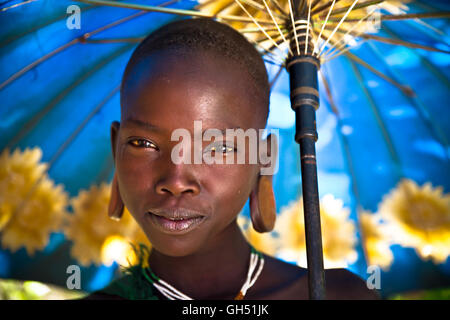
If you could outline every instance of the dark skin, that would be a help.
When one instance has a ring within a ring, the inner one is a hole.
[[[249,265],[250,247],[237,224],[236,218],[252,192],[256,192],[257,182],[261,164],[248,164],[248,154],[246,164],[174,164],[171,159],[171,150],[179,141],[171,141],[171,133],[178,128],[185,128],[193,134],[193,120],[202,120],[202,129],[215,128],[222,130],[227,128],[258,129],[265,127],[265,116],[261,101],[249,75],[232,61],[206,53],[191,55],[179,55],[167,52],[158,52],[147,57],[134,67],[123,86],[121,123],[114,122],[111,127],[111,139],[120,192],[124,203],[152,243],[152,250],[148,261],[154,273],[182,292],[196,299],[233,299],[244,283]],[[245,299],[308,299],[307,270],[265,255],[264,269],[255,284],[248,292]],[[198,211],[205,215],[204,221],[196,228],[184,234],[173,235],[162,232],[149,221],[148,209],[156,207],[183,207]],[[327,298],[368,299],[376,297],[374,292],[366,288],[364,281],[344,269],[326,270]],[[234,156],[239,150],[226,153],[223,157]],[[204,142],[203,147],[211,143]]]

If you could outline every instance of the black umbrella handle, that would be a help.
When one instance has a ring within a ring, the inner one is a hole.
[[[317,137],[315,113],[319,106],[319,99],[317,73],[320,66],[319,60],[311,56],[304,55],[291,57],[287,64],[287,69],[290,75],[291,106],[296,115],[296,127],[295,140],[300,146],[303,201],[304,209],[305,232],[307,255],[308,276],[309,290],[309,298],[314,300],[325,299],[325,286],[322,245],[319,200],[318,192],[317,171],[315,148],[315,144]]]

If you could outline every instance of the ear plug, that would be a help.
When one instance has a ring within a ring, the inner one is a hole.
[[[266,176],[264,175],[259,177],[258,184],[257,192],[252,192],[250,198],[250,204],[251,218],[253,227],[256,231],[261,233],[268,232],[272,231],[275,225],[276,217],[276,206],[274,194],[272,184],[272,176]]]
[[[124,210],[124,205],[120,195],[120,192],[118,186],[116,173],[115,173],[113,178],[111,190],[111,194],[109,203],[108,208],[108,215],[112,220],[119,221],[121,218],[123,214]]]

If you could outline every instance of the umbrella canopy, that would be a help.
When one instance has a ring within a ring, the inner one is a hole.
[[[339,37],[326,43],[334,29],[320,23],[308,32],[317,40],[321,31],[324,36],[318,47],[323,53],[319,82],[321,107],[317,111],[317,129],[319,138],[316,144],[318,163],[319,196],[332,194],[351,209],[350,218],[358,222],[361,210],[377,212],[384,197],[405,177],[421,185],[427,182],[448,192],[450,188],[449,146],[450,126],[448,114],[450,61],[448,32],[450,27],[448,19],[443,18],[450,8],[445,1],[422,2],[412,1],[401,4],[397,1],[386,1],[390,5],[377,10],[386,15],[427,14],[399,21],[380,18],[380,29],[367,34],[351,28],[370,13],[363,8],[348,17],[350,23],[343,23],[336,33]],[[209,15],[225,8],[224,1],[207,1],[199,8],[196,1],[133,1],[133,4],[178,9],[177,14],[116,7],[97,1],[4,1],[0,15],[0,102],[0,150],[39,146],[42,151],[41,161],[48,164],[47,171],[52,180],[61,185],[71,198],[77,196],[81,190],[111,180],[114,168],[109,139],[109,124],[119,118],[119,85],[125,65],[137,43],[153,30],[174,19],[188,18],[193,9]],[[263,34],[249,30],[245,32],[264,55],[272,84],[271,109],[268,126],[280,129],[280,168],[275,178],[275,192],[278,212],[300,196],[300,173],[298,148],[293,139],[295,116],[290,106],[289,75],[284,67],[283,54],[289,51],[274,29],[269,33],[284,51],[279,49]],[[7,249],[0,252],[0,277],[42,280],[65,285],[67,265],[78,263],[70,254],[71,242],[61,233],[55,233],[45,250],[29,258],[24,249],[14,253]],[[390,272],[385,272],[386,286],[381,288],[387,293],[441,283],[450,284],[448,264],[422,263],[414,253],[394,246],[395,259]],[[264,2],[236,1],[229,4],[221,19],[237,28],[261,30],[242,10],[241,4],[262,23],[272,21],[267,12],[259,15],[256,6],[264,6]],[[328,16],[332,26],[337,26],[349,7],[361,5],[352,1],[311,1],[311,6],[317,17],[326,17],[332,5],[342,13]],[[110,280],[116,267],[90,267],[86,270],[81,287],[94,291]],[[347,267],[367,278],[363,248],[358,245],[359,258]],[[280,15],[288,12],[287,2],[270,1],[272,9]],[[406,264],[415,266],[416,273],[397,272]],[[38,267],[50,263],[56,267],[43,269]],[[434,275],[417,276],[421,270]],[[233,19],[240,9],[241,21]],[[333,45],[341,50],[328,51]],[[289,31],[286,25],[283,30],[287,36]],[[114,1],[119,6],[126,1]],[[370,1],[375,5],[384,1]]]

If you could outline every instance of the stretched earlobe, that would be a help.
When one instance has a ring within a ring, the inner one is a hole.
[[[250,195],[250,206],[251,218],[253,227],[256,231],[261,233],[268,232],[272,231],[275,225],[276,215],[276,207],[274,193],[272,183],[272,176],[266,175],[261,175],[258,180],[258,184],[256,190],[252,191]]]
[[[117,178],[117,174],[115,172],[114,174],[111,190],[111,194],[108,209],[108,215],[112,220],[116,220],[116,221],[120,220],[123,214],[124,210],[124,205],[120,195],[120,192],[118,186]]]

